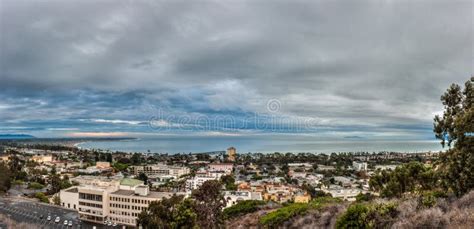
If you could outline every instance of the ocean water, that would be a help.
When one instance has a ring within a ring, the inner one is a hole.
[[[355,139],[329,140],[322,140],[302,137],[229,137],[165,137],[143,138],[130,140],[112,141],[95,141],[85,142],[78,145],[80,148],[112,150],[113,151],[167,153],[171,154],[182,153],[197,153],[204,152],[223,151],[232,146],[237,148],[238,153],[245,153],[249,152],[254,153],[261,152],[259,153],[279,152],[283,153],[290,152],[296,153],[301,152],[320,153],[343,152],[378,152],[382,151],[401,152],[424,152],[431,151],[436,152],[442,150],[438,141],[430,140],[377,140]]]

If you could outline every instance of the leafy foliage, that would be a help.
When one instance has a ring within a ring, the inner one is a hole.
[[[11,186],[12,178],[12,174],[6,164],[2,163],[0,163],[0,192],[4,192],[8,191]]]
[[[147,210],[143,211],[139,214],[137,223],[145,228],[216,228],[223,224],[222,209],[225,203],[221,191],[222,184],[217,181],[207,181],[198,189],[193,191],[192,198],[183,199],[183,196],[174,196],[168,199],[166,198],[158,202],[152,202]]]
[[[237,190],[237,185],[235,183],[235,178],[231,175],[225,175],[221,177],[221,181],[224,185],[227,191],[228,190]]]
[[[260,209],[260,206],[265,205],[266,201],[250,200],[245,200],[237,203],[237,204],[227,208],[223,210],[224,218],[226,218],[226,219],[240,216],[245,214],[254,212]]]
[[[440,168],[441,173],[446,185],[452,189],[457,196],[460,196],[474,188],[474,154],[474,136],[471,135],[474,131],[474,76],[465,83],[465,89],[461,92],[461,86],[453,84],[441,98],[444,108],[443,117],[435,116],[434,121],[434,128],[435,136],[441,140],[442,147],[446,145],[446,141],[449,148],[454,141],[454,147],[444,154],[441,159]]]
[[[438,186],[438,177],[431,167],[428,167],[419,162],[411,162],[398,167],[393,171],[377,171],[371,178],[369,182],[372,189],[380,192],[382,197],[400,197],[407,192],[420,192],[426,190],[430,190]]]
[[[357,203],[358,204],[351,205],[344,214],[340,216],[336,223],[336,228],[384,228],[389,227],[393,223],[395,218],[397,214],[397,205],[394,203],[367,204],[363,204]]]
[[[38,190],[39,189],[43,189],[44,187],[45,186],[41,184],[36,182],[33,182],[29,184],[28,187],[30,189],[34,189]]]
[[[308,204],[300,203],[294,203],[287,206],[281,208],[275,211],[271,212],[264,216],[260,219],[260,223],[267,226],[274,227],[278,225],[280,225],[284,222],[295,216],[303,214],[309,209],[309,205]]]
[[[309,210],[314,209],[318,209],[329,204],[339,203],[341,200],[329,197],[322,197],[313,200],[309,203],[296,203],[290,204],[275,211],[271,212],[264,216],[260,218],[260,224],[270,227],[275,227],[292,218],[296,216],[305,214]]]
[[[128,164],[117,162],[113,164],[114,169],[116,169],[118,171],[124,171],[128,169]]]
[[[44,193],[40,192],[36,193],[35,192],[35,197],[40,200],[40,201],[45,203],[49,203],[49,199],[48,198]]]
[[[158,202],[152,202],[149,206],[148,210],[141,212],[138,217],[138,224],[143,226],[143,228],[194,228],[194,225],[196,225],[196,214],[193,209],[193,203],[189,200],[183,200],[183,196],[176,196],[176,195],[169,198],[165,198]]]
[[[197,190],[193,190],[192,197],[195,201],[195,209],[198,215],[198,225],[203,228],[213,228],[217,227],[223,223],[223,216],[222,209],[225,205],[225,200],[221,191],[222,187],[221,182],[215,180],[211,180],[203,183],[201,187]]]

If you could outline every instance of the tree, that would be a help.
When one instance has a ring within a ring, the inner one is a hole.
[[[141,156],[142,155],[138,153],[134,153],[131,158],[131,163],[134,165],[140,165],[142,161]]]
[[[54,204],[60,206],[58,205],[62,205],[61,204],[60,196],[59,195],[55,195],[53,199],[53,202]]]
[[[146,174],[142,173],[141,172],[138,176],[138,180],[140,180],[144,181],[144,184],[148,184],[148,178]]]
[[[222,185],[219,181],[212,180],[204,182],[200,188],[193,191],[192,196],[195,200],[195,209],[198,216],[197,224],[202,228],[218,228],[223,222],[223,218],[222,209],[225,205],[225,201],[223,195],[221,191]]]
[[[152,202],[149,206],[148,209],[141,212],[138,217],[137,223],[144,228],[195,228],[197,215],[194,211],[193,201],[191,199],[187,199],[183,200],[183,196],[177,196],[175,195],[170,198],[164,198],[160,201],[156,202]]]
[[[445,93],[441,96],[441,100],[444,107],[443,117],[436,115],[434,119],[434,127],[435,137],[441,140],[441,144],[443,147],[447,144],[448,147],[451,147],[452,142],[456,139],[457,135],[455,132],[455,119],[462,111],[463,96],[460,85],[452,84]]]
[[[10,189],[11,185],[12,178],[12,174],[8,167],[3,163],[0,163],[0,192],[6,192]]]
[[[474,188],[474,153],[474,123],[474,76],[465,83],[465,89],[461,92],[461,86],[453,84],[441,98],[442,103],[444,107],[443,117],[435,116],[434,121],[434,128],[435,136],[441,140],[441,144],[444,148],[446,140],[449,148],[454,141],[454,148],[450,148],[446,153],[441,156],[440,170],[445,184],[452,189],[457,196],[460,196]]]
[[[237,190],[237,185],[235,183],[235,178],[231,175],[225,175],[221,177],[221,181],[224,185],[227,191],[228,190]]]
[[[56,174],[52,175],[50,175],[49,180],[50,188],[48,192],[51,195],[56,193],[60,191],[61,189],[61,178]]]
[[[126,164],[119,162],[117,162],[113,164],[113,167],[118,171],[123,171],[127,170],[128,166],[128,164]]]
[[[370,186],[372,190],[380,192],[381,196],[386,197],[402,197],[403,194],[409,192],[416,192],[420,193],[424,191],[430,190],[439,186],[438,182],[438,178],[432,168],[424,166],[421,162],[412,162],[398,167],[393,171],[376,171],[369,181]]]
[[[106,161],[112,163],[113,158],[111,153],[106,153]]]

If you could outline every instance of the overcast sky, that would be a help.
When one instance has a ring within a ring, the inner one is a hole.
[[[301,134],[331,138],[360,137],[371,139],[432,139],[432,117],[443,109],[438,99],[450,83],[464,83],[473,73],[473,2],[469,0],[420,1],[272,1],[120,1],[114,0],[48,1],[0,0],[0,133],[23,133],[43,137],[70,136],[128,136],[180,134],[201,135]]]

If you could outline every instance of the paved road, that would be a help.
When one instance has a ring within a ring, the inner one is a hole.
[[[70,210],[55,206],[40,203],[25,199],[10,199],[0,198],[0,213],[18,222],[23,222],[35,225],[39,228],[50,229],[67,229],[84,228],[88,229],[94,226],[98,229],[105,228],[112,228],[101,225],[92,224],[85,222],[81,222],[78,217],[78,213],[76,211]],[[73,221],[73,226],[71,227],[64,225],[63,226],[64,220]],[[60,218],[60,222],[55,224],[54,220],[58,215]],[[51,221],[47,220],[47,215],[51,215]]]

